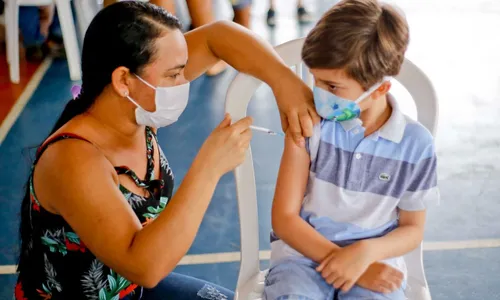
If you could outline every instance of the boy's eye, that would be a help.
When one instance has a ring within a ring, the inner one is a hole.
[[[328,85],[329,89],[332,91],[336,90],[338,88],[334,85]]]

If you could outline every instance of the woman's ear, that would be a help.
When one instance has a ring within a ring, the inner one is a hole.
[[[121,97],[125,97],[128,96],[129,92],[130,86],[132,83],[130,76],[130,72],[128,68],[124,67],[118,67],[112,72],[111,77],[111,82],[113,89],[113,90],[117,95]]]

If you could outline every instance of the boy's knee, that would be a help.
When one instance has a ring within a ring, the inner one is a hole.
[[[407,298],[404,293],[403,287],[389,294],[384,294],[371,291],[355,285],[350,291],[346,293],[340,292],[338,296],[338,300],[357,300],[362,299],[383,300],[406,300]]]
[[[333,287],[327,284],[316,270],[311,266],[297,262],[284,262],[271,268],[265,280],[264,297],[265,300],[279,300],[290,299],[305,300],[328,299],[330,294],[333,298]]]

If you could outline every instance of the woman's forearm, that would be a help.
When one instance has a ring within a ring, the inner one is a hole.
[[[195,160],[192,165],[179,188],[166,207],[156,220],[145,227],[137,234],[130,249],[131,257],[141,258],[143,264],[155,270],[156,274],[152,274],[152,281],[160,280],[173,270],[181,259],[186,254],[193,242],[216,187],[219,177],[218,175],[212,173],[209,168],[200,161]],[[162,259],[158,259],[158,255],[162,256]]]

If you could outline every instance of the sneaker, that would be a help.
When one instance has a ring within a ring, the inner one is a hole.
[[[38,45],[34,46],[30,46],[25,48],[25,56],[27,61],[32,62],[41,62],[47,55],[47,51],[46,47],[43,46],[45,45]]]
[[[49,36],[46,42],[45,41],[45,46],[49,55],[55,58],[64,58],[66,57],[64,45],[62,37],[56,35],[50,34],[49,35]]]
[[[312,22],[312,17],[309,13],[304,7],[298,7],[297,10],[297,15],[299,24],[303,25],[308,24]]]
[[[270,27],[274,27],[276,26],[275,11],[274,9],[269,9],[267,13],[267,25]]]

